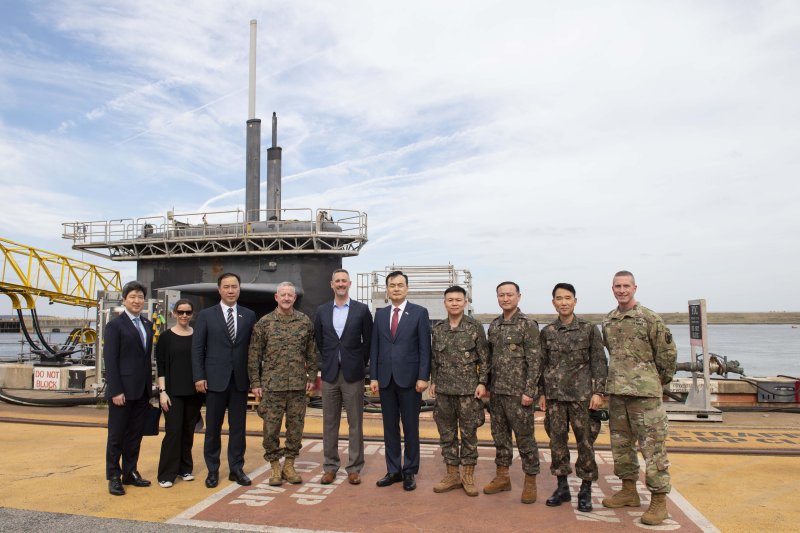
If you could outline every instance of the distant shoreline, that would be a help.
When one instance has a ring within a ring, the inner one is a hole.
[[[800,325],[800,312],[718,312],[716,313],[708,313],[708,324],[775,324]],[[688,313],[659,313],[667,324],[688,324]],[[550,323],[556,319],[556,314],[525,313],[541,324]],[[578,313],[579,316],[594,323],[600,323],[607,313]],[[478,313],[473,316],[483,323],[489,323],[500,314]]]

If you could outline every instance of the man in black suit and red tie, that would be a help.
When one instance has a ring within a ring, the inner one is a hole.
[[[323,443],[324,459],[322,484],[332,483],[340,466],[338,447],[342,405],[346,411],[349,430],[348,463],[346,469],[349,484],[361,484],[360,473],[364,465],[363,412],[364,380],[369,359],[373,321],[368,306],[349,297],[351,282],[347,270],[339,269],[332,273],[331,286],[335,299],[322,305],[316,311],[314,323],[315,338],[319,356],[318,361],[322,379],[321,390],[323,406]]]
[[[206,394],[206,429],[204,445],[204,456],[208,471],[205,483],[209,489],[218,486],[221,448],[221,429],[226,410],[228,414],[229,437],[228,448],[229,479],[241,485],[251,485],[251,479],[244,473],[245,433],[247,400],[249,388],[249,379],[247,365],[250,336],[257,317],[254,312],[237,304],[240,293],[240,277],[232,273],[223,273],[218,279],[218,289],[221,299],[219,304],[202,310],[197,316],[192,343],[192,367],[196,390]]]
[[[402,481],[404,489],[410,491],[416,488],[415,477],[419,469],[420,452],[419,435],[419,416],[422,392],[427,389],[430,375],[431,341],[431,327],[427,309],[407,301],[408,278],[402,271],[392,271],[386,278],[387,292],[392,305],[378,310],[375,316],[370,352],[370,387],[374,393],[379,391],[382,411],[387,474],[375,483],[381,488]],[[401,464],[400,421],[403,425],[404,451]]]
[[[152,368],[151,355],[153,336],[152,322],[141,316],[147,290],[139,281],[132,281],[124,285],[122,292],[125,311],[106,325],[104,333],[103,353],[106,384],[106,398],[109,402],[108,431],[106,454],[106,475],[109,482],[109,493],[118,496],[126,494],[123,485],[146,487],[152,483],[141,477],[137,468],[144,422],[152,389]]]

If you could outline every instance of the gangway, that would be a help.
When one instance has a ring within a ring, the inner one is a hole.
[[[49,302],[89,308],[97,306],[96,291],[121,290],[120,272],[0,238],[0,250],[3,262],[0,272],[0,293],[6,294],[12,300],[12,306],[18,315],[21,329],[33,352],[41,356],[43,364],[63,364],[64,358],[77,350],[77,343],[92,342],[96,335],[84,327],[72,332],[66,344],[61,347],[53,347],[44,339],[36,310],[36,298],[47,298]],[[30,310],[32,327],[41,345],[32,339],[23,318],[24,309]]]

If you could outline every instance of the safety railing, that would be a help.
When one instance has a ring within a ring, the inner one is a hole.
[[[169,211],[166,216],[143,217],[136,219],[116,219],[105,221],[73,222],[64,223],[62,237],[73,241],[74,248],[119,259],[135,259],[141,256],[234,253],[276,253],[286,249],[303,250],[309,249],[330,253],[344,252],[353,253],[367,240],[367,221],[365,213],[351,210],[296,208],[298,209],[259,210],[256,216],[246,217],[243,210],[188,213],[175,214]],[[106,254],[99,254],[96,250],[108,247]]]

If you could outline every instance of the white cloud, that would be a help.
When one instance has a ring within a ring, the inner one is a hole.
[[[490,5],[455,2],[196,2],[189,6],[152,1],[106,3],[73,0],[33,5],[37,27],[4,28],[0,58],[0,183],[16,200],[0,214],[4,234],[19,240],[59,239],[60,221],[156,215],[243,207],[248,20],[259,19],[257,109],[262,121],[262,145],[270,144],[270,112],[278,111],[283,152],[283,207],[359,209],[368,213],[370,240],[359,257],[345,261],[352,271],[379,269],[388,264],[452,264],[473,270],[478,311],[494,311],[493,288],[499,279],[514,278],[523,286],[527,311],[549,311],[549,289],[560,280],[577,284],[583,310],[600,311],[612,306],[608,277],[621,267],[636,271],[643,303],[660,310],[683,310],[687,299],[706,296],[713,310],[797,309],[800,293],[793,266],[798,263],[797,171],[800,8],[793,2],[758,4],[676,2],[555,5],[551,3],[504,1]],[[762,295],[765,276],[782,291],[767,300]],[[37,220],[20,223],[23,211]]]

